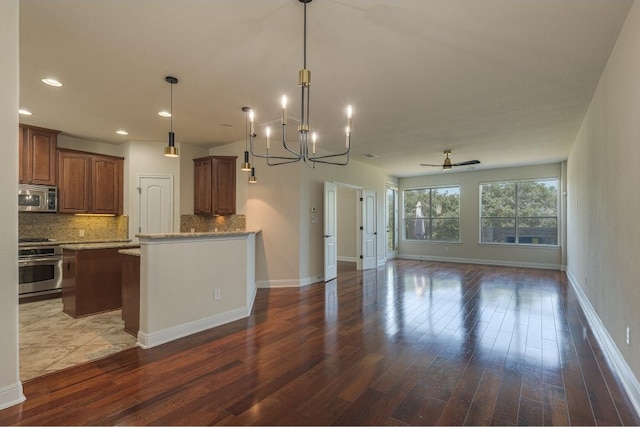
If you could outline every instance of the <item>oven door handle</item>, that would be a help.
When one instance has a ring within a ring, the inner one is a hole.
[[[40,258],[31,258],[24,260],[19,260],[19,266],[25,266],[31,264],[39,263],[56,262],[62,259],[59,257],[42,257]]]

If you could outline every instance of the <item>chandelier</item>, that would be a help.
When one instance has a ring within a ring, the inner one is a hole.
[[[271,129],[268,125],[265,130],[265,140],[264,149],[257,153],[254,141],[254,121],[255,117],[252,111],[250,115],[250,130],[249,135],[251,156],[261,158],[265,158],[269,166],[281,165],[301,161],[313,168],[318,163],[337,165],[348,165],[349,158],[352,123],[352,108],[350,104],[346,109],[345,150],[336,154],[316,155],[317,134],[311,130],[309,113],[311,73],[307,66],[307,4],[313,0],[297,0],[304,5],[303,67],[298,74],[298,85],[301,89],[301,103],[300,112],[301,116],[299,120],[287,115],[287,97],[282,95],[280,124],[282,148],[278,148],[278,154],[274,154],[271,150]],[[287,144],[286,137],[287,126],[289,119],[298,123],[298,147],[291,147]]]

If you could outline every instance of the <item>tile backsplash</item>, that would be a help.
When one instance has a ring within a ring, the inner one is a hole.
[[[71,241],[120,240],[128,240],[128,216],[124,215],[118,216],[78,216],[70,214],[63,214],[23,212],[19,214],[19,238],[25,238],[44,237],[64,241]],[[83,232],[84,236],[80,236]]]
[[[180,232],[190,232],[193,230],[194,232],[227,231],[246,230],[246,219],[245,215],[210,216],[194,215],[181,215]]]

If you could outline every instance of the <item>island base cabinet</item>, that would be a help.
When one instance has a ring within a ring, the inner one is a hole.
[[[120,255],[123,259],[122,264],[122,318],[124,322],[124,330],[132,335],[137,337],[139,328],[140,306],[140,256]]]
[[[62,294],[63,312],[74,318],[80,317],[121,308],[122,304],[121,288],[122,272],[122,259],[117,249],[106,249],[72,250],[64,249],[63,256],[63,269]]]

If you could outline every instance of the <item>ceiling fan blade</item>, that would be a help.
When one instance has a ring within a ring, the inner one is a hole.
[[[452,164],[452,166],[464,166],[469,165],[478,164],[481,162],[478,160],[468,160],[470,161],[461,162]]]
[[[425,164],[421,163],[420,166],[426,166],[441,167],[444,165],[440,164]]]

